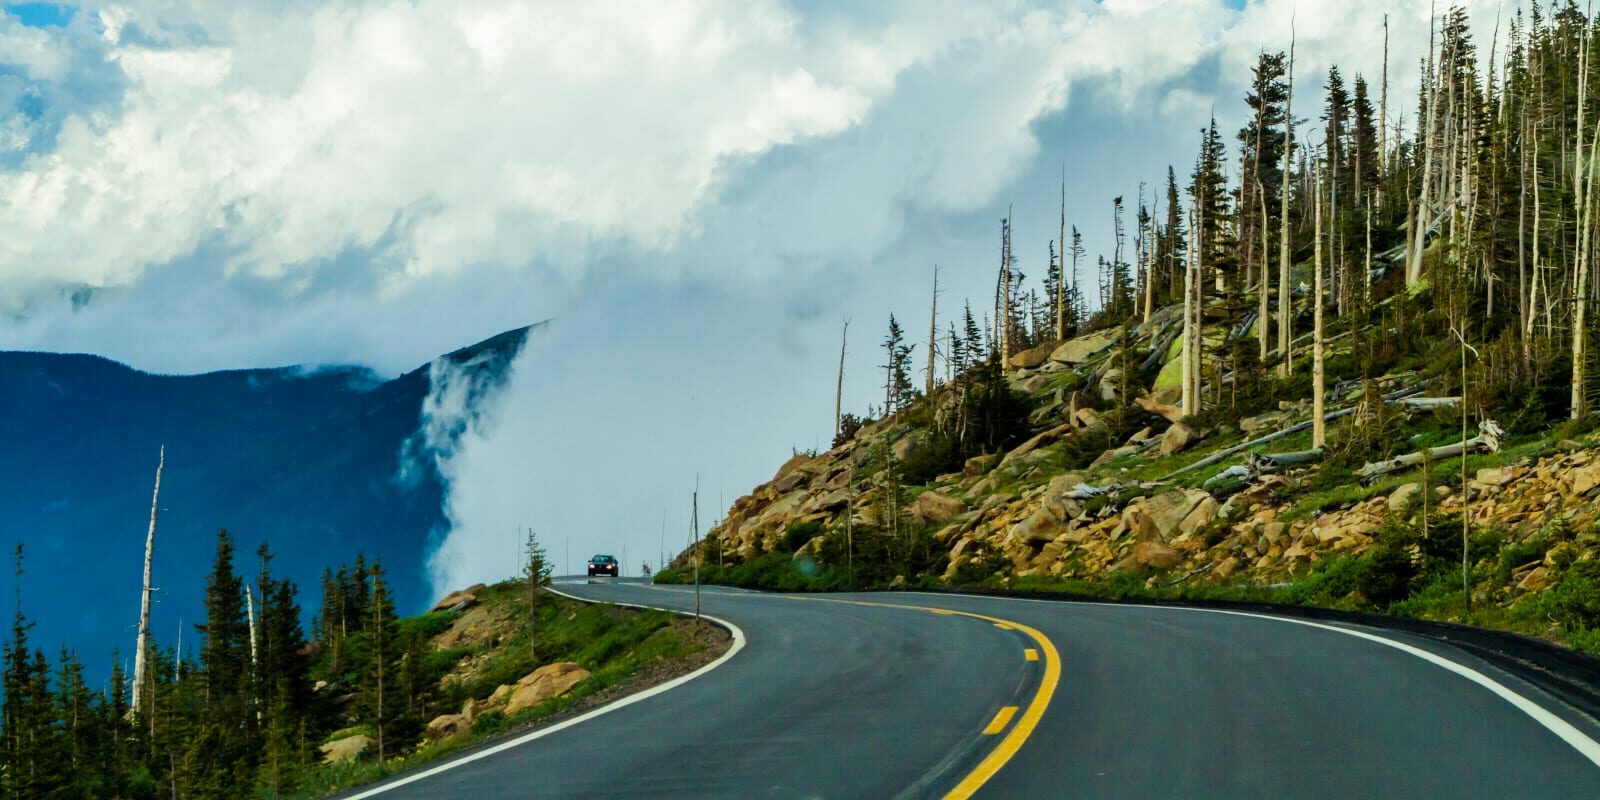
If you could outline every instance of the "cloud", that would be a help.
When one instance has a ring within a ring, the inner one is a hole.
[[[891,309],[904,321],[924,315],[930,266],[940,263],[945,310],[992,290],[997,220],[1014,204],[1022,266],[1035,273],[1055,229],[1058,170],[1069,168],[1068,220],[1083,228],[1092,254],[1109,240],[1109,202],[1192,162],[1199,128],[1214,108],[1226,132],[1243,121],[1243,85],[1260,50],[1287,48],[1291,18],[1298,34],[1296,110],[1315,120],[1322,76],[1333,62],[1376,82],[1382,59],[1381,19],[1390,14],[1390,117],[1415,109],[1416,62],[1426,49],[1428,2],[1227,0],[887,0],[873,3],[761,0],[557,3],[366,0],[128,0],[85,6],[64,28],[31,28],[0,14],[0,347],[95,351],[163,372],[291,363],[361,363],[397,373],[461,344],[542,318],[557,322],[522,355],[494,426],[466,426],[448,458],[454,532],[437,562],[441,582],[466,580],[505,561],[527,523],[567,538],[631,531],[680,501],[696,470],[731,498],[829,429],[839,319],[855,317],[845,402],[859,411],[877,393],[872,339]],[[596,509],[585,491],[627,480],[629,500]],[[1496,8],[1472,0],[1483,50]]]

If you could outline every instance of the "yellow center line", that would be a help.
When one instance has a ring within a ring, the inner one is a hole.
[[[1003,622],[996,622],[994,627],[1004,630],[1014,630],[1013,626]]]
[[[1005,706],[1000,709],[994,718],[990,723],[983,731],[983,735],[992,735],[997,734],[1004,730],[1007,725],[1018,710],[1017,706]]]
[[[1045,664],[1038,688],[1017,722],[988,755],[952,789],[944,795],[943,800],[968,800],[1010,761],[1033,733],[1048,706],[1059,683],[1061,670],[1059,654],[1052,642],[1039,630],[1021,623],[971,612],[917,605],[884,603],[816,597],[805,597],[811,600],[873,607],[892,608],[927,612],[950,616],[962,616],[987,621],[1007,630],[1020,630],[1038,645],[1038,653],[1029,647],[1028,661],[1036,660],[1039,652],[1043,654]],[[1007,719],[999,723],[1002,730],[1009,717],[1007,713]],[[800,600],[796,595],[786,595]]]
[[[1039,657],[1038,651],[1033,648],[1026,648],[1024,651],[1026,661],[1037,661]]]

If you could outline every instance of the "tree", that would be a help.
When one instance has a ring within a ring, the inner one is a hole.
[[[530,656],[534,662],[538,663],[537,642],[538,593],[540,589],[549,584],[552,570],[543,547],[539,542],[533,530],[529,528],[524,546],[524,563],[522,567],[522,574],[528,588]]]
[[[886,372],[885,393],[885,418],[891,417],[914,401],[916,396],[909,377],[909,369],[912,346],[904,344],[904,333],[892,313],[889,320],[889,330],[883,344],[886,355],[886,364],[882,365]]]
[[[364,720],[373,728],[379,762],[400,751],[403,743],[409,741],[415,727],[414,720],[407,715],[403,698],[396,697],[395,687],[403,654],[395,611],[381,565],[374,561],[370,568],[372,585],[370,603],[366,613],[364,634],[367,638],[368,655],[358,699]]]

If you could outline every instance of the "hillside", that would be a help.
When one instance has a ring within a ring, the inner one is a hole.
[[[1462,458],[1438,454],[1426,463],[1361,479],[1369,463],[1462,441],[1458,378],[1447,368],[1398,370],[1371,378],[1329,381],[1329,450],[1311,452],[1310,403],[1263,395],[1238,413],[1187,417],[1175,405],[1177,389],[1163,385],[1181,309],[1172,306],[1129,328],[1126,349],[1116,327],[1013,354],[1003,383],[1023,405],[1025,420],[995,452],[940,464],[967,382],[941,388],[897,414],[865,424],[826,453],[795,455],[771,480],[735,502],[702,543],[706,580],[776,588],[842,588],[852,582],[858,587],[920,585],[1042,589],[1091,595],[1260,599],[1399,613],[1512,628],[1600,651],[1600,504],[1600,441],[1589,423],[1516,425],[1493,444]],[[1469,505],[1473,610],[1466,614],[1461,595],[1462,504]],[[1117,361],[1142,362],[1126,404]],[[688,579],[687,551],[663,580]],[[1248,447],[1242,445],[1285,430],[1288,435]],[[1469,439],[1490,424],[1471,418]]]
[[[303,587],[315,586],[327,564],[361,552],[389,566],[397,604],[404,611],[418,611],[431,599],[425,557],[431,538],[444,524],[441,478],[418,437],[431,384],[429,364],[387,381],[359,368],[239,370],[188,376],[153,375],[95,356],[3,351],[0,355],[0,419],[5,420],[5,446],[0,448],[0,531],[26,548],[29,574],[24,576],[26,612],[37,621],[36,640],[76,648],[101,672],[114,647],[132,651],[144,543],[158,449],[164,445],[166,454],[153,582],[161,589],[154,625],[161,639],[176,637],[181,622],[202,619],[200,583],[219,528],[228,528],[246,553],[270,541],[277,570]],[[443,356],[437,362],[460,367],[480,390],[472,394],[476,412],[490,401],[528,335],[524,327]],[[408,441],[416,455],[401,476]]]

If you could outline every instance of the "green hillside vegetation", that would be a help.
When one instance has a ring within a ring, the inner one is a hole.
[[[271,552],[261,547],[249,581],[240,576],[230,535],[220,532],[206,595],[206,618],[178,642],[151,647],[150,679],[136,689],[120,658],[108,683],[92,686],[73,652],[62,652],[54,664],[28,641],[30,624],[19,606],[4,654],[4,726],[0,744],[0,798],[167,798],[316,797],[414,767],[468,746],[598,702],[645,681],[683,671],[719,653],[728,638],[719,629],[663,612],[578,603],[518,579],[453,593],[426,615],[397,617],[381,565],[361,560],[324,575],[322,602],[307,635],[293,582],[273,576]],[[539,554],[528,572],[541,588],[550,576]]]
[[[951,321],[931,311],[933,335],[914,350],[893,315],[884,345],[883,393],[863,415],[841,414],[829,451],[798,454],[769,481],[735,502],[699,545],[679,556],[660,580],[702,580],[790,590],[915,586],[1005,587],[1108,597],[1237,598],[1377,611],[1515,629],[1600,653],[1600,448],[1594,318],[1600,74],[1590,53],[1596,26],[1571,1],[1515,14],[1483,51],[1459,7],[1438,19],[1415,104],[1390,97],[1387,80],[1328,70],[1317,98],[1296,94],[1293,50],[1262,54],[1252,72],[1234,153],[1214,121],[1200,132],[1199,153],[1185,180],[1169,168],[1162,192],[1109,204],[1115,235],[1093,265],[1064,211],[1039,284],[1028,283],[1017,267],[1012,222],[1002,220],[995,297]]]

